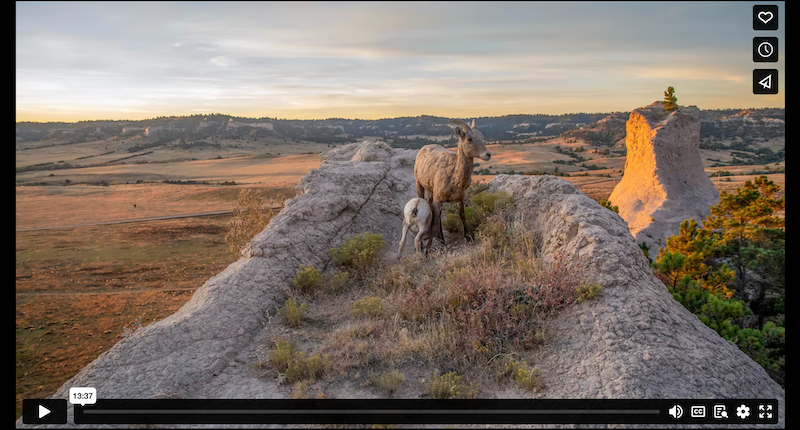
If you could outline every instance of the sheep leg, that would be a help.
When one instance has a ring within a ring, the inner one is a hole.
[[[417,193],[419,198],[422,198],[428,200],[426,197],[425,192],[426,191],[423,187],[419,181],[417,181],[416,184]]]
[[[422,237],[425,232],[421,227],[419,231],[417,234],[414,239],[416,251],[419,253],[423,254],[422,247]]]
[[[397,258],[400,259],[402,256],[402,252],[404,248],[405,244],[406,236],[409,229],[410,225],[404,222],[402,228],[401,240],[400,241]]]
[[[431,205],[433,214],[432,227],[435,233],[437,238],[442,241],[444,245],[445,243],[441,221],[442,203],[434,199]]]
[[[465,205],[463,200],[459,202],[459,215],[462,222],[463,228],[464,237],[467,242],[471,242],[473,239],[471,235],[469,234],[465,217]]]

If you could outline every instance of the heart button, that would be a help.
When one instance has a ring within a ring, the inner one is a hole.
[[[774,16],[772,12],[768,11],[762,11],[758,13],[758,19],[764,23],[765,24],[766,24],[772,20]]]

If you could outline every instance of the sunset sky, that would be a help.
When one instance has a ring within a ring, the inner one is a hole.
[[[94,119],[136,119],[205,113],[297,119],[348,118],[374,119],[425,114],[457,118],[518,114],[628,111],[661,99],[667,86],[675,86],[679,104],[710,108],[784,107],[785,15],[784,2],[757,3],[779,5],[779,31],[752,30],[753,2],[682,2],[384,3],[308,3],[16,2],[16,121],[72,121]],[[752,95],[752,70],[757,68],[778,69],[780,93],[776,95]],[[758,36],[779,37],[779,62],[753,63],[752,38]]]

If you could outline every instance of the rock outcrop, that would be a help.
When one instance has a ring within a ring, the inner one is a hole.
[[[251,364],[267,356],[269,332],[266,310],[275,308],[301,263],[324,267],[329,263],[328,250],[354,235],[369,231],[382,233],[389,243],[397,245],[402,222],[401,213],[405,201],[415,196],[413,169],[416,152],[370,143],[351,144],[325,154],[319,169],[313,170],[298,185],[298,194],[242,252],[242,258],[206,282],[178,312],[163,320],[140,329],[111,348],[65,383],[52,397],[67,398],[70,386],[94,386],[103,398],[282,398],[286,390]],[[779,400],[779,427],[784,427],[784,393],[759,365],[707,327],[673,299],[651,271],[622,218],[588,198],[568,182],[551,176],[535,177],[500,175],[492,181],[491,188],[513,194],[528,229],[534,232],[545,264],[560,255],[571,259],[605,288],[597,301],[580,303],[555,318],[547,329],[548,343],[535,364],[541,371],[546,388],[532,396],[544,398],[770,398]],[[353,385],[347,397],[374,398],[376,393]],[[17,427],[27,427],[17,420]]]
[[[779,399],[779,429],[784,427],[785,401],[783,389],[768,376],[764,369],[735,346],[717,334],[676,301],[651,271],[648,261],[628,231],[625,222],[617,214],[600,206],[568,182],[551,176],[523,177],[516,175],[499,175],[490,184],[490,190],[504,190],[516,198],[518,213],[524,213],[528,229],[534,232],[540,248],[540,257],[546,263],[559,255],[576,263],[576,268],[604,287],[597,302],[580,303],[555,318],[547,329],[549,346],[536,363],[547,389],[537,396],[544,398],[630,398],[720,399],[749,398]]]
[[[681,107],[672,112],[667,112],[659,101],[646,107],[633,110],[626,124],[627,133],[626,137],[627,157],[623,178],[613,191],[609,198],[612,204],[619,207],[619,214],[628,224],[630,231],[637,243],[647,242],[651,249],[666,246],[666,237],[678,233],[680,222],[691,217],[700,223],[710,213],[710,206],[719,203],[719,193],[705,173],[699,151],[700,111],[695,106]]]

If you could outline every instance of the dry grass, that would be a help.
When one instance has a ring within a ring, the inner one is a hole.
[[[54,186],[16,187],[16,228],[23,228],[80,224],[170,215],[230,210],[235,206],[235,200],[242,189],[252,188],[266,199],[277,199],[277,193],[285,193],[289,198],[294,196],[293,187],[285,184],[273,187],[181,185],[163,184],[133,184],[113,186]]]
[[[391,259],[377,260],[370,271],[348,281],[347,286],[336,294],[324,288],[300,294],[308,305],[306,321],[294,335],[309,342],[303,347],[309,353],[328,355],[335,371],[318,376],[342,381],[356,379],[388,396],[403,388],[405,395],[417,396],[423,393],[436,398],[476,398],[481,387],[511,384],[530,390],[542,387],[534,367],[521,360],[513,364],[493,358],[510,355],[529,356],[546,341],[545,322],[564,308],[580,300],[581,292],[578,288],[585,279],[572,263],[559,255],[552,264],[540,265],[535,244],[523,221],[509,212],[497,210],[478,230],[474,244],[434,252],[433,258],[425,259],[415,254],[399,260]],[[409,381],[405,374],[417,368],[450,369],[421,385],[417,380]]]
[[[144,223],[16,233],[16,412],[19,417],[22,398],[42,398],[48,396],[82,368],[121,339],[125,327],[132,327],[138,318],[145,324],[162,319],[178,310],[209,277],[223,270],[232,261],[223,238],[228,215]]]
[[[233,254],[238,254],[242,248],[250,242],[254,236],[262,231],[272,219],[276,213],[272,208],[277,204],[281,209],[285,200],[285,196],[279,196],[273,201],[268,201],[262,198],[260,194],[253,189],[247,188],[241,190],[238,197],[238,205],[233,210],[233,218],[228,225],[228,231],[225,237],[230,249]]]

